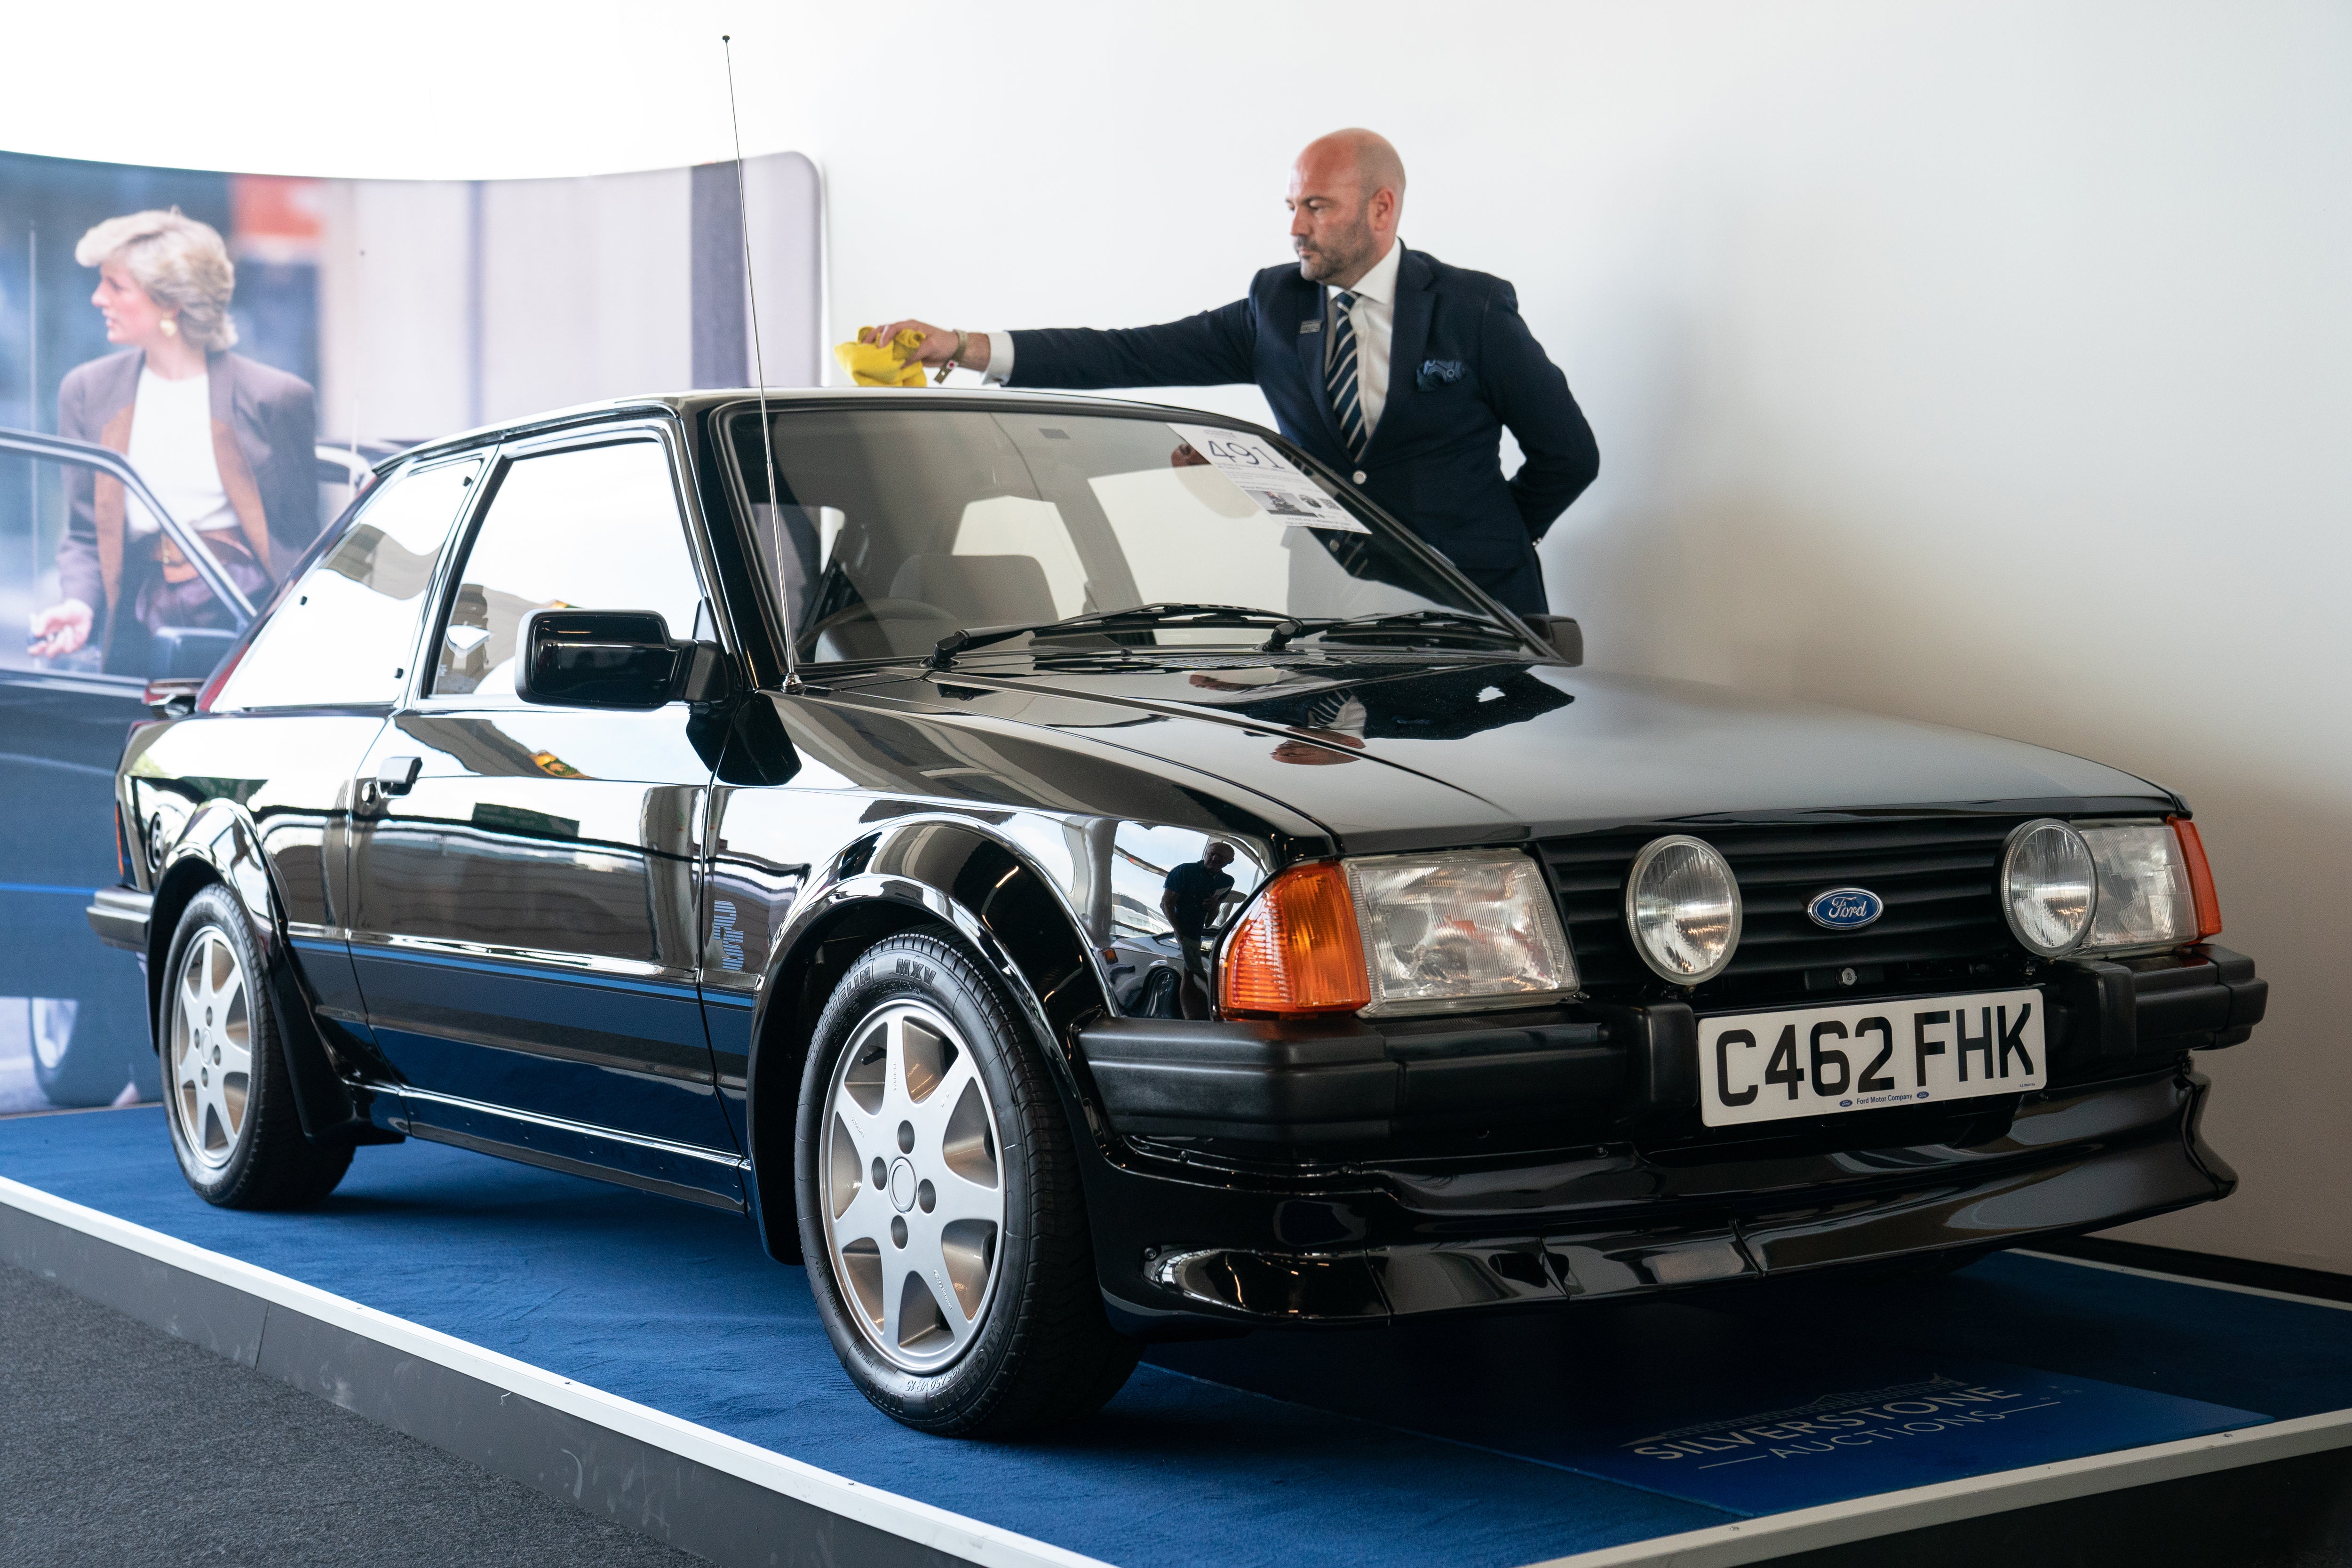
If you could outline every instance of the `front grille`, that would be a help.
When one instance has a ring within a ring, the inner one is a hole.
[[[2022,817],[1941,814],[1726,826],[1664,824],[1549,839],[1538,846],[1553,873],[1582,983],[1589,993],[1603,997],[1663,985],[1634,952],[1623,916],[1626,879],[1638,849],[1662,834],[1683,833],[1706,840],[1727,857],[1738,881],[1744,906],[1743,934],[1731,965],[1703,992],[1730,994],[1801,984],[1805,973],[1855,967],[1891,979],[1962,966],[1971,961],[2021,956],[1997,902],[1995,883],[2001,846]],[[1868,889],[1885,902],[1882,918],[1862,931],[1838,933],[1812,923],[1805,908],[1817,894],[1844,885]]]

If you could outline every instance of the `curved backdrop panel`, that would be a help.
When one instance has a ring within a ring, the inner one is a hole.
[[[95,473],[18,437],[64,435],[125,448],[167,510],[193,504],[157,435],[164,420],[137,420],[140,368],[92,301],[100,272],[75,261],[77,244],[98,224],[125,215],[174,207],[218,235],[235,274],[226,310],[241,363],[211,363],[209,411],[252,488],[226,482],[208,532],[236,586],[257,602],[268,590],[268,561],[281,567],[348,501],[355,471],[405,445],[470,426],[628,394],[751,384],[753,300],[767,382],[783,387],[821,383],[823,195],[815,166],[793,153],[730,163],[573,179],[484,182],[350,181],[154,168],[0,153],[0,1114],[154,1093],[135,960],[98,944],[81,913],[92,889],[116,881],[109,780],[146,678],[204,673],[226,636],[214,590],[171,562],[140,501]],[[52,611],[89,600],[87,628],[59,638]]]

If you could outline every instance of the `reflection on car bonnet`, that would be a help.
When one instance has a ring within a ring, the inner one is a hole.
[[[1525,669],[1500,669],[1492,666],[1433,672],[1347,686],[1315,680],[1303,691],[1281,683],[1270,688],[1192,677],[1192,684],[1205,691],[1247,691],[1239,700],[1195,698],[1272,723],[1370,739],[1455,740],[1531,719],[1568,705],[1574,699]]]

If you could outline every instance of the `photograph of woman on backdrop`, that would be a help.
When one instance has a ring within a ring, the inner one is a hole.
[[[314,475],[315,394],[308,382],[232,352],[238,336],[229,315],[236,269],[219,233],[173,208],[113,217],[89,229],[75,249],[76,261],[100,273],[92,299],[120,352],[81,364],[65,376],[58,392],[58,432],[126,454],[174,516],[205,534],[207,546],[247,597],[259,603],[273,581],[272,563],[294,561],[319,527]],[[70,469],[68,524],[56,552],[61,600],[33,616],[28,647],[35,655],[56,659],[96,644],[107,672],[142,672],[152,635],[164,626],[230,629],[236,624],[157,522],[111,478]]]

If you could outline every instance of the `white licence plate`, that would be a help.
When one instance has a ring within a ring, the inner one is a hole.
[[[2042,995],[2036,989],[1873,1002],[1699,1019],[1703,1124],[1717,1127],[1925,1102],[2015,1093],[2042,1088],[2046,1081]]]

